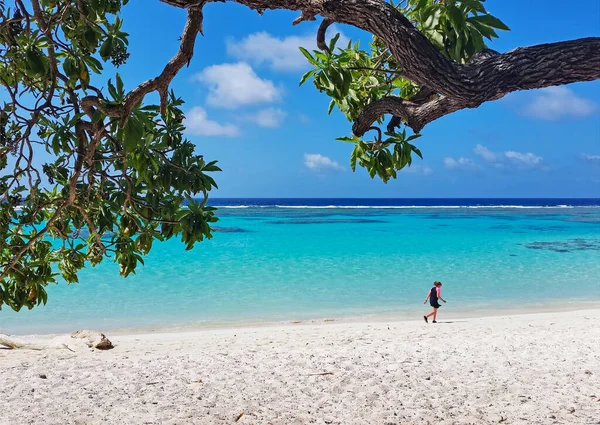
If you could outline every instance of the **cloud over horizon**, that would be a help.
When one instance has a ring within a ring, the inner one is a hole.
[[[474,149],[474,153],[489,162],[494,162],[498,159],[498,155],[490,150],[486,147],[478,143]]]
[[[600,161],[600,154],[596,155],[587,154],[583,153],[582,156],[584,159],[592,161]]]
[[[312,154],[304,153],[304,163],[306,167],[314,171],[323,171],[327,170],[340,171],[345,171],[345,168],[341,166],[338,162],[334,161],[327,157],[320,154]]]
[[[531,166],[535,166],[539,164],[542,160],[542,158],[532,153],[522,153],[514,151],[506,151],[504,154],[506,158],[515,163],[522,165]]]
[[[582,153],[580,156],[585,162],[590,163],[593,165],[600,165],[600,154],[592,154]]]
[[[474,149],[473,152],[487,162],[492,164],[497,168],[501,168],[512,165],[523,168],[533,168],[541,164],[543,158],[530,152],[528,153],[523,153],[515,151],[507,151],[500,153],[494,152],[481,144],[477,144]]]
[[[471,171],[479,169],[479,167],[472,159],[463,157],[456,158],[449,157],[443,158],[443,163],[446,168],[450,170],[471,170]]]

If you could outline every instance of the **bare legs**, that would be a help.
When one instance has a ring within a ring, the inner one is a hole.
[[[433,308],[432,312],[429,313],[426,317],[428,318],[433,316],[433,320],[434,322],[436,321],[437,313],[438,308]]]

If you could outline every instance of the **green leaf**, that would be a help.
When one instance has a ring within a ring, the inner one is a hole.
[[[313,65],[318,66],[318,63],[314,58],[305,48],[301,47],[299,47],[299,49],[309,62],[310,63]]]
[[[116,87],[119,94],[122,99],[122,95],[124,95],[124,85],[121,77],[119,73],[117,73],[116,76],[116,82],[117,86]]]
[[[46,305],[48,296],[47,297],[47,293],[43,286],[39,285],[37,290],[38,292],[38,306],[41,302],[42,303],[45,305]]]
[[[373,179],[377,173],[377,169],[375,164],[369,164],[368,168],[367,169],[370,177]]]
[[[428,0],[419,0],[415,7],[415,10],[418,11],[424,8],[427,4]]]
[[[99,123],[104,117],[104,115],[100,109],[96,109],[92,117],[92,122],[95,124]]]
[[[86,58],[85,56],[85,61],[88,65],[95,73],[99,74],[103,69],[102,63],[92,56],[87,56]]]
[[[465,22],[465,18],[461,10],[455,6],[449,5],[446,9],[447,14],[455,30],[457,31],[463,27]]]
[[[470,37],[470,41],[471,41],[473,45],[473,49],[474,53],[481,51],[485,46],[481,33],[471,27],[468,28],[468,29]]]
[[[85,88],[89,85],[90,79],[90,77],[88,69],[84,61],[80,59],[79,77],[83,87]]]
[[[464,61],[463,47],[462,38],[458,38],[455,43],[454,47],[454,51],[453,58],[456,62],[461,63],[465,62]]]
[[[331,113],[335,105],[335,100],[332,99],[329,104],[328,111],[328,115],[331,115]]]
[[[331,68],[329,72],[330,79],[334,85],[334,89],[336,93],[336,98],[338,99],[345,95],[342,92],[344,85],[343,77],[339,68]]]
[[[491,40],[493,38],[498,38],[498,36],[494,29],[475,20],[473,20],[473,17],[469,17],[467,21],[469,25],[482,35],[482,36],[487,38]]]
[[[355,171],[358,153],[359,146],[357,144],[353,150],[350,159],[350,165],[351,169],[353,172]]]
[[[217,166],[216,165],[217,161],[213,161],[209,163],[203,168],[204,173],[205,172],[218,172],[223,171]]]
[[[38,49],[35,49],[26,51],[27,65],[28,67],[34,75],[39,76],[46,75],[49,70],[49,65],[47,57]]]
[[[305,73],[302,77],[300,81],[299,86],[302,86],[308,79],[309,78],[317,72],[317,69],[313,69]]]
[[[320,51],[315,50],[313,52],[317,61],[319,60],[323,63],[327,62],[328,58],[328,56],[324,53]]]
[[[125,150],[129,152],[133,151],[142,139],[144,129],[141,123],[135,118],[131,117],[127,122],[124,131],[124,137],[123,139]]]
[[[441,15],[441,11],[438,5],[434,6],[430,6],[423,10],[423,14],[427,16],[422,25],[423,29],[427,29],[431,30],[437,27],[439,23]]]
[[[358,143],[360,139],[359,139],[355,136],[351,137],[343,136],[344,137],[339,137],[334,140],[351,143],[355,143],[354,144]]]
[[[419,133],[415,134],[414,134],[405,139],[405,142],[408,142],[416,139],[421,137],[422,135]]]
[[[444,41],[442,33],[441,33],[436,30],[426,33],[429,37],[430,41],[434,43],[438,49],[443,49],[444,45]]]
[[[77,79],[79,76],[79,68],[73,59],[69,57],[68,57],[64,60],[63,65],[63,69],[66,75],[71,79]]]
[[[113,99],[113,100],[117,101],[119,100],[119,96],[117,91],[111,80],[109,79],[107,84],[108,86],[108,90],[110,95]]]
[[[330,41],[328,46],[331,53],[333,53],[336,45],[339,39],[341,34],[339,33],[337,33]]]
[[[106,61],[111,57],[113,50],[114,43],[115,41],[113,36],[108,36],[104,42],[102,44],[100,48],[99,53],[102,59]]]
[[[460,3],[468,7],[470,10],[482,13],[485,13],[486,11],[480,0],[460,0]]]
[[[349,70],[345,69],[342,69],[341,73],[343,81],[342,87],[341,88],[341,92],[342,96],[347,96],[349,92],[351,85],[353,81],[352,74]]]
[[[92,26],[88,26],[85,31],[84,33],[84,37],[87,42],[88,42],[90,46],[94,46],[95,48],[98,38],[99,35]]]
[[[318,81],[318,82],[323,89],[329,92],[333,92],[333,89],[336,87],[325,72],[319,72],[316,77]]]
[[[470,21],[479,23],[489,27],[507,31],[510,31],[509,27],[504,24],[501,20],[489,14],[481,15],[474,16],[469,18]]]

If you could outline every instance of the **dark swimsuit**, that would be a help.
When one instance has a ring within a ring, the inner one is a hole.
[[[441,307],[441,306],[438,301],[437,291],[437,287],[432,287],[430,293],[430,304],[433,308],[437,308]]]

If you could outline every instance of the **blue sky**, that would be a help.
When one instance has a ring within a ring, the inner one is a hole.
[[[474,110],[461,111],[427,125],[418,144],[425,157],[386,185],[377,179],[371,180],[362,168],[352,174],[348,164],[352,146],[334,139],[350,133],[350,124],[338,111],[327,117],[328,98],[315,90],[311,83],[298,87],[298,81],[308,67],[298,52],[298,45],[313,48],[317,22],[291,26],[296,14],[289,12],[266,12],[262,17],[240,5],[216,3],[205,6],[204,37],[199,37],[192,64],[177,76],[172,88],[186,101],[188,136],[207,159],[218,159],[224,171],[216,176],[220,190],[212,196],[227,197],[600,197],[600,81],[514,94]],[[487,0],[487,8],[511,27],[512,32],[503,32],[491,46],[502,53],[520,46],[600,35],[600,0],[580,0],[575,11],[570,9],[563,0]],[[153,0],[136,0],[124,7],[124,30],[130,33],[131,59],[119,70],[129,88],[157,74],[176,51],[185,19],[185,12]],[[338,25],[329,35],[341,30],[343,37],[368,39],[368,34],[351,27]]]

